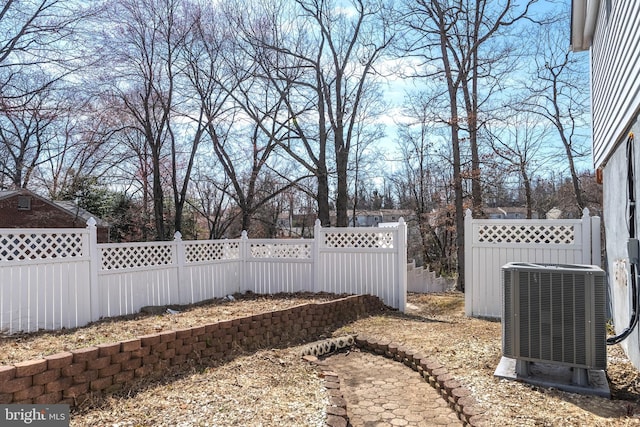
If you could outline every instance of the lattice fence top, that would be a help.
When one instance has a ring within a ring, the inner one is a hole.
[[[82,233],[34,233],[30,234],[22,233],[17,234],[6,234],[0,235],[0,260],[6,261],[36,259],[52,259],[72,257],[83,257]]]
[[[209,242],[203,243],[189,244],[185,245],[185,262],[190,263],[205,261],[232,259],[240,259],[240,244],[237,242]]]
[[[326,247],[343,248],[394,248],[394,232],[371,232],[353,233],[347,232],[343,233],[335,232],[329,232],[325,234],[324,243]]]
[[[111,247],[101,248],[101,270],[111,270],[131,268],[174,264],[175,261],[172,254],[171,246],[167,245],[156,245],[152,246],[137,246]]]
[[[477,240],[480,243],[510,243],[533,244],[575,244],[575,227],[572,225],[508,225],[502,224],[500,225],[480,225],[478,229]]]
[[[263,243],[250,243],[250,253],[252,258],[277,258],[300,259],[311,259],[312,255],[312,245],[305,243],[294,244],[286,243],[282,244],[278,243],[271,244]]]

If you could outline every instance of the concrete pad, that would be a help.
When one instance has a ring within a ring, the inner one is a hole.
[[[588,380],[588,384],[584,385],[576,384],[572,381],[574,375],[573,368],[568,366],[551,363],[529,362],[529,375],[527,376],[518,374],[516,367],[516,359],[505,357],[503,356],[497,368],[494,373],[495,377],[525,382],[534,385],[542,387],[551,388],[551,387],[568,392],[587,395],[593,395],[607,398],[611,398],[609,385],[604,370],[587,370]]]

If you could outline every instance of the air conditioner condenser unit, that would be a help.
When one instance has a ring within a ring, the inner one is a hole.
[[[540,364],[567,367],[572,375],[571,382],[580,386],[588,386],[590,370],[605,370],[607,361],[606,340],[606,277],[604,271],[597,266],[587,265],[566,265],[513,262],[502,266],[502,351],[505,358],[515,359],[517,377],[528,377],[530,365]]]
[[[606,369],[606,292],[604,271],[596,266],[580,265],[554,265],[523,263],[509,263],[502,267],[503,289],[503,354],[509,357],[531,361],[551,362],[590,369]]]

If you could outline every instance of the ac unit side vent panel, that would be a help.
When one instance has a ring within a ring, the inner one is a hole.
[[[595,369],[606,369],[606,296],[604,271],[596,267],[590,268],[583,266],[573,269],[568,265],[558,266],[510,263],[502,268],[503,294],[503,352],[505,356],[530,361],[552,362],[572,366]]]
[[[503,270],[502,279],[503,277],[503,312],[502,321],[504,330],[513,331],[514,327],[514,317],[513,313],[511,276],[514,273],[510,270]],[[514,354],[513,341],[513,333],[506,334],[502,333],[502,346],[504,354]]]

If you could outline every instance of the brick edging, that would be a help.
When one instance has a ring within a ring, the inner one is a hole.
[[[441,396],[455,412],[464,425],[475,427],[483,427],[491,425],[476,404],[475,400],[471,395],[470,391],[464,387],[449,374],[446,368],[436,360],[422,355],[395,343],[389,341],[360,336],[356,336],[355,346],[370,353],[386,357],[404,364],[420,374],[424,380],[437,390]],[[313,356],[304,356],[303,359],[321,368],[321,375],[325,380],[325,386],[329,390],[330,402],[327,408],[326,427],[345,427],[350,425],[347,413],[347,403],[340,390],[340,380],[336,372],[324,370],[325,362]]]
[[[345,427],[350,426],[347,414],[347,403],[340,388],[340,380],[338,374],[329,370],[322,370],[322,375],[325,381],[325,386],[328,390],[329,396],[329,402],[326,408],[326,415],[327,413],[326,424],[329,427]]]
[[[360,318],[381,312],[385,307],[380,298],[369,295],[358,295],[317,303],[308,303],[284,309],[179,330],[165,331],[128,340],[82,348],[10,365],[0,365],[0,404],[51,404],[60,403],[75,406],[90,397],[98,397],[118,391],[145,377],[162,374],[168,367],[226,359],[234,355],[238,350],[255,351],[261,348],[296,345],[307,340],[320,339],[322,334]]]
[[[325,427],[351,427],[348,417],[347,412],[347,403],[340,388],[340,381],[339,376],[336,372],[326,369],[326,361],[320,360],[315,356],[311,355],[304,355],[302,358],[313,365],[319,370],[319,374],[324,380],[324,384],[329,396],[329,401],[325,410],[326,414]]]

